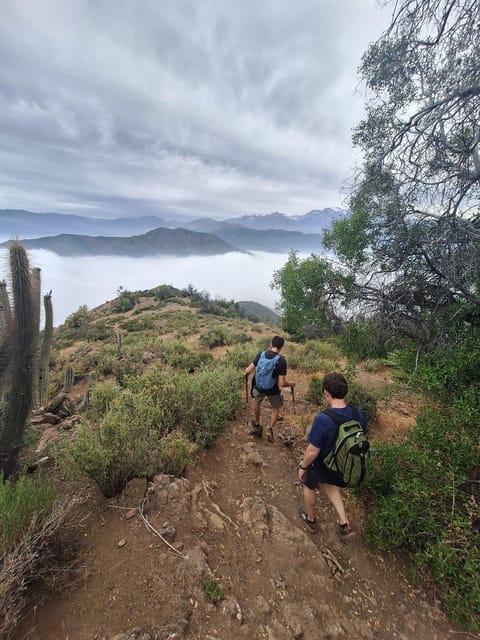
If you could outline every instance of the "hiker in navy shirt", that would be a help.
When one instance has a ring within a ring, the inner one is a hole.
[[[261,437],[264,429],[260,423],[261,402],[267,397],[271,408],[271,417],[267,437],[271,443],[274,439],[274,428],[277,422],[283,401],[280,388],[294,388],[295,383],[287,380],[287,363],[281,352],[285,340],[279,336],[274,336],[270,344],[270,348],[265,351],[257,353],[253,361],[245,370],[246,376],[255,371],[251,395],[254,400],[254,414],[255,418],[251,423],[251,434]]]
[[[304,487],[304,509],[300,509],[299,513],[302,520],[310,531],[315,532],[317,528],[314,510],[315,506],[315,491],[318,486],[322,487],[337,513],[339,518],[339,534],[344,537],[350,536],[353,532],[347,518],[340,489],[346,486],[341,476],[336,472],[326,467],[323,460],[328,453],[333,450],[338,432],[338,428],[333,419],[323,412],[317,414],[307,437],[308,445],[299,466],[298,476]],[[346,420],[352,419],[355,409],[357,413],[357,419],[366,432],[366,423],[364,415],[358,407],[354,409],[345,402],[345,397],[348,391],[348,386],[344,376],[338,373],[325,374],[322,385],[322,391],[326,401],[337,414]]]

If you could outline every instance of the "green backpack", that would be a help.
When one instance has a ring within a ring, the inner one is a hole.
[[[366,466],[370,445],[367,437],[359,421],[359,416],[357,408],[352,406],[352,418],[348,420],[344,420],[336,411],[329,409],[323,412],[327,415],[334,421],[338,428],[338,433],[333,450],[327,454],[323,460],[324,464],[330,469],[340,474],[347,487],[356,487],[360,485],[364,479],[366,471]]]

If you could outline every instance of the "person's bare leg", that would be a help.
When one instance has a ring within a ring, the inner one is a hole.
[[[279,415],[280,408],[278,407],[272,407],[271,409],[271,413],[270,428],[273,430],[277,422]]]
[[[340,488],[334,485],[323,483],[322,482],[321,486],[330,501],[334,507],[339,517],[339,523],[342,525],[348,522],[341,494]]]
[[[260,423],[261,405],[256,401],[254,401],[254,413],[255,421],[258,425]]]
[[[308,488],[308,487],[304,486],[303,489],[305,510],[307,514],[308,519],[313,522],[315,519],[315,510],[314,512],[316,498],[315,495],[315,491]]]

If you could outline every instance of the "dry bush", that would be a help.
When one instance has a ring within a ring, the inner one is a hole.
[[[64,495],[56,499],[48,515],[40,521],[34,517],[25,532],[16,544],[1,556],[0,581],[0,637],[6,639],[10,637],[13,630],[20,620],[33,594],[34,586],[37,603],[50,591],[64,590],[74,582],[78,576],[78,538],[75,532],[82,524],[86,517],[78,507],[85,502],[85,496]]]

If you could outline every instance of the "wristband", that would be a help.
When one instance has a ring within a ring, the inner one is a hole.
[[[308,469],[308,465],[307,467],[303,467],[301,463],[299,463],[299,468],[304,471]]]

